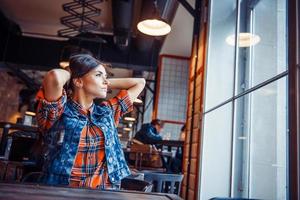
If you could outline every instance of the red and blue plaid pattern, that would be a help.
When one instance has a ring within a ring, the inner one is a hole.
[[[105,153],[105,140],[103,132],[100,127],[97,126],[90,120],[88,122],[81,131],[77,152],[73,162],[69,180],[69,185],[72,187],[83,187],[107,189],[112,187],[107,170],[107,165]],[[42,88],[36,97],[41,101],[39,101],[37,113],[40,130],[48,130],[58,120],[64,111],[64,105],[66,102],[66,96],[64,91],[62,98],[55,102],[47,102],[44,97]],[[116,97],[102,103],[101,106],[109,107],[112,111],[115,126],[119,125],[119,119],[125,114],[133,109],[132,103],[126,90],[122,90]],[[70,100],[75,108],[83,115],[90,119],[90,117],[96,105],[93,105],[90,109],[86,111],[77,103],[72,100]]]
[[[67,100],[67,96],[65,90],[63,90],[63,95],[56,101],[50,102],[45,99],[44,91],[41,87],[36,96],[36,100],[38,101],[37,110],[37,114],[36,116],[40,131],[43,132],[50,129],[52,126],[59,118],[62,114],[64,110],[64,106]]]

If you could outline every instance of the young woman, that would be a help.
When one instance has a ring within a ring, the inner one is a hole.
[[[54,185],[67,185],[73,187],[84,187],[106,189],[118,189],[121,179],[129,175],[130,171],[127,165],[123,155],[116,128],[119,122],[120,117],[131,111],[133,107],[132,103],[142,91],[145,85],[145,80],[142,78],[133,78],[107,79],[107,74],[105,68],[105,64],[87,54],[78,54],[70,58],[70,70],[56,69],[49,71],[44,78],[43,84],[37,95],[38,106],[37,109],[37,119],[40,130],[43,134],[45,145],[44,155],[43,180],[44,183]],[[93,101],[96,98],[106,98],[108,88],[121,90],[117,96],[96,106]],[[67,98],[66,92],[63,87],[68,81],[72,91],[71,96]]]

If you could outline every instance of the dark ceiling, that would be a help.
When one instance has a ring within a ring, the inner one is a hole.
[[[67,48],[65,47],[78,47],[87,49],[100,59],[106,62],[110,62],[113,66],[123,68],[129,68],[138,71],[144,70],[147,71],[155,71],[158,60],[158,55],[164,41],[165,37],[150,37],[138,32],[136,26],[138,21],[145,18],[150,15],[153,10],[153,0],[114,0],[105,2],[111,4],[111,12],[106,12],[112,15],[106,18],[111,20],[112,26],[111,30],[106,30],[106,33],[87,31],[81,32],[74,37],[68,38],[65,40],[57,40],[34,37],[25,37],[21,27],[17,22],[10,19],[2,11],[0,14],[0,48],[1,62],[17,64],[23,69],[48,70],[57,66]],[[157,3],[160,14],[164,20],[171,23],[175,15],[178,5],[177,0],[158,0]]]

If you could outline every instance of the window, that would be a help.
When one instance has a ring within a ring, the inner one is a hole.
[[[202,158],[203,162],[201,174],[202,179],[200,187],[201,189],[200,193],[201,199],[209,199],[213,197],[223,196],[226,197],[230,195],[230,186],[231,156],[231,151],[224,151],[224,149],[231,149],[232,146],[231,125],[230,121],[232,121],[232,104],[226,104],[226,105],[209,113],[205,115],[204,124],[203,147]]]
[[[286,178],[287,160],[286,156],[287,148],[287,79],[284,77],[282,78],[239,98],[235,102],[235,115],[233,141],[233,170],[232,191],[234,196],[241,197],[245,197],[261,199],[286,199],[286,192],[287,176]]]
[[[200,167],[200,199],[206,199],[217,197],[236,197],[264,199],[287,199],[287,193],[287,104],[287,49],[286,0],[211,0],[209,7],[209,20],[208,47],[206,69],[205,108],[203,129],[202,156]],[[225,118],[225,109],[227,114]]]
[[[217,105],[228,99],[232,96],[233,88],[234,75],[235,53],[235,47],[226,44],[226,37],[235,33],[236,26],[235,21],[236,23],[236,0],[222,0],[222,2],[213,0],[210,6],[210,17],[209,38],[208,55],[207,62],[206,89],[205,110],[212,108]]]

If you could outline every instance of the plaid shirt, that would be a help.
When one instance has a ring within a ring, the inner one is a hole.
[[[45,154],[46,159],[44,171],[46,175],[44,179],[47,184],[67,184],[71,186],[78,187],[102,188],[103,189],[112,187],[112,183],[116,183],[126,176],[130,173],[121,148],[117,134],[116,128],[119,122],[120,117],[132,110],[132,104],[129,98],[126,90],[122,90],[117,96],[99,105],[93,104],[91,108],[87,111],[82,109],[81,105],[72,100],[67,101],[65,91],[61,98],[55,102],[47,102],[41,89],[36,96],[39,101],[37,112],[37,119],[40,130],[44,133],[47,146],[48,147]]]

